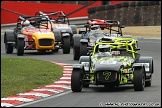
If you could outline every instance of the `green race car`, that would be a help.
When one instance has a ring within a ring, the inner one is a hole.
[[[99,42],[94,46],[92,51],[90,55],[88,56],[81,56],[79,60],[79,64],[74,64],[73,67],[71,78],[71,90],[74,92],[81,92],[83,86],[84,87],[89,87],[90,84],[95,85],[104,85],[104,87],[118,87],[119,85],[132,84],[133,84],[135,92],[136,91],[143,91],[145,86],[151,86],[151,82],[153,71],[153,58],[150,56],[141,56],[138,52],[139,49],[136,43],[136,40],[128,37],[129,38],[116,38],[115,41],[110,42],[106,41],[105,42],[103,41]]]

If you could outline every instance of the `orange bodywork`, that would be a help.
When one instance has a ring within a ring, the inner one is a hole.
[[[30,28],[28,29],[26,29],[22,31],[22,35],[23,33],[26,37],[25,39],[27,46],[26,48],[29,49],[44,50],[54,50],[55,48],[55,39],[53,31],[52,33],[50,29],[44,29],[32,28],[32,29]],[[43,42],[42,44],[40,43]]]

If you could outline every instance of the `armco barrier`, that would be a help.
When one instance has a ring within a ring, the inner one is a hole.
[[[85,23],[86,25],[88,18],[87,16],[84,17],[79,17],[73,18],[69,18],[69,21],[71,25],[76,25],[79,29],[79,27],[83,27]],[[16,23],[11,23],[13,24],[2,24],[1,26],[1,30],[9,29],[13,29],[16,25]]]

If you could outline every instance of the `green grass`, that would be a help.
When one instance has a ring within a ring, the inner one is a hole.
[[[43,61],[34,59],[20,58],[1,58],[1,98],[3,98],[7,97],[11,95],[15,95],[15,94],[24,92],[32,89],[37,88],[41,86],[50,84],[62,77],[63,72],[63,68],[61,66],[57,66],[59,65],[47,61]]]

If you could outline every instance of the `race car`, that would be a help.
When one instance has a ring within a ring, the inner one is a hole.
[[[37,16],[19,16],[18,20],[17,21],[17,26],[13,29],[15,30],[6,30],[4,34],[4,40],[6,52],[8,54],[13,53],[14,48],[17,49],[17,55],[20,56],[24,55],[24,50],[36,50],[40,52],[52,51],[57,51],[59,48],[58,44],[60,44],[55,41],[55,36],[53,32],[52,24],[50,20],[43,16],[35,17]],[[52,28],[48,28],[48,26],[52,26],[50,27]],[[48,25],[46,26],[44,25]]]
[[[114,38],[119,37],[123,37],[122,30],[123,27],[124,29],[124,26],[121,26],[119,21],[115,20],[105,20],[95,19],[91,19],[93,20],[88,20],[86,25],[85,23],[85,27],[87,28],[83,28],[79,29],[79,34],[75,34],[74,37],[73,55],[73,57],[74,60],[79,60],[80,56],[87,55],[89,54],[89,47],[93,47],[95,44],[97,39],[100,38],[105,37]],[[103,31],[105,28],[107,31],[108,32]]]
[[[135,91],[143,91],[146,86],[151,86],[152,75],[154,71],[153,64],[153,58],[150,56],[142,56],[137,52],[141,49],[138,46],[138,48],[133,46],[136,42],[134,39],[130,38],[125,38],[127,39],[122,38],[118,38],[115,43],[113,42],[98,42],[94,47],[92,53],[88,56],[81,56],[78,64],[74,64],[72,69],[71,82],[71,90],[74,92],[80,92],[82,91],[82,87],[89,87],[89,85],[104,85],[104,87],[113,88],[128,84],[133,84],[134,90]],[[126,41],[127,42],[122,42],[122,41]]]
[[[67,51],[70,51],[70,46],[74,45],[73,44],[73,35],[76,34],[77,34],[77,27],[75,25],[71,25],[67,16],[63,11],[58,11],[54,12],[48,11],[40,11],[36,12],[35,16],[45,16],[51,20],[52,22],[52,26],[54,34],[60,36],[55,39],[57,40],[55,41],[60,42],[62,48],[67,49]],[[65,33],[69,33],[69,40],[68,40],[70,45],[66,45],[65,47],[64,43],[63,34]]]

